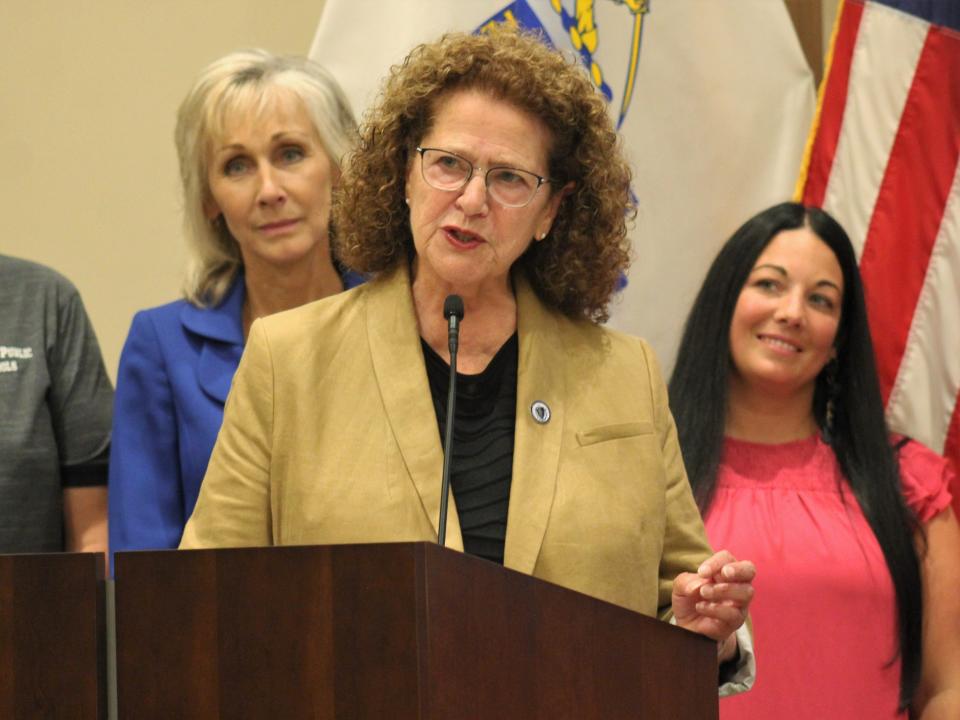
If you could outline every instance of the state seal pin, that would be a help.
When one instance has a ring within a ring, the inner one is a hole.
[[[532,417],[537,423],[542,424],[548,423],[551,417],[551,412],[549,407],[545,402],[537,400],[533,402],[530,409]]]

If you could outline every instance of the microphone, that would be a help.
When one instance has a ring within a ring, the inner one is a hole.
[[[444,546],[445,542],[450,475],[456,398],[457,357],[460,322],[464,315],[464,306],[462,298],[457,295],[450,295],[445,299],[443,311],[448,323],[448,343],[450,355],[450,376],[448,390],[446,419],[444,443],[444,454],[441,490],[438,536],[438,544]]]

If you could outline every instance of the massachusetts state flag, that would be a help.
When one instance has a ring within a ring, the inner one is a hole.
[[[956,0],[842,0],[813,131],[797,191],[804,203],[822,206],[846,228],[859,254],[883,394],[891,427],[960,462],[960,247],[960,2]],[[954,487],[955,508],[960,512],[960,488]]]

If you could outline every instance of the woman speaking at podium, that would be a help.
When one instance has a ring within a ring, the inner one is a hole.
[[[484,36],[452,35],[415,49],[390,75],[335,192],[335,252],[350,268],[373,275],[373,281],[343,294],[254,322],[226,407],[224,423],[181,548],[437,540],[451,356],[445,300],[455,293],[464,303],[455,369],[459,386],[450,459],[452,495],[446,545],[706,635],[717,640],[720,661],[735,660],[732,688],[744,688],[752,676],[752,652],[744,623],[752,594],[753,565],[722,551],[712,555],[686,476],[658,365],[646,342],[599,326],[628,261],[629,172],[604,102],[580,67],[530,36],[501,29]]]

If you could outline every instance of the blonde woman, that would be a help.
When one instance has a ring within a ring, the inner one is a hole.
[[[110,545],[112,551],[176,547],[193,508],[223,416],[224,403],[254,319],[329,296],[358,283],[360,278],[339,268],[331,256],[328,230],[332,188],[340,176],[339,161],[353,142],[356,123],[342,90],[324,69],[306,59],[277,57],[260,49],[229,54],[205,68],[179,109],[176,136],[184,198],[185,226],[190,248],[190,264],[183,299],[136,314],[121,357],[114,419],[109,484]]]

